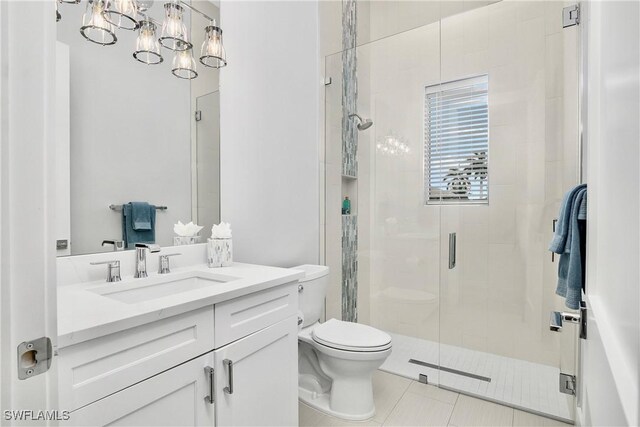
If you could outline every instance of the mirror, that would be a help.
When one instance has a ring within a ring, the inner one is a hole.
[[[190,81],[173,76],[174,51],[160,46],[163,61],[156,65],[146,65],[133,57],[139,32],[115,28],[116,44],[104,46],[85,39],[80,30],[88,3],[84,0],[78,4],[58,3],[61,20],[57,23],[56,122],[57,183],[56,232],[58,256],[75,255],[115,250],[111,244],[102,245],[104,240],[123,240],[123,222],[122,205],[131,202],[147,202],[155,206],[155,243],[164,246],[173,245],[173,225],[179,220],[185,223],[192,221],[204,227],[200,233],[202,241],[206,240],[212,225],[220,221],[219,69],[204,67],[198,59],[209,19],[184,6],[183,20],[192,43],[198,76]],[[165,11],[163,2],[144,1],[149,9],[144,12],[157,26],[155,39],[160,36]],[[202,0],[189,2],[193,7],[219,22],[219,7],[214,2]]]

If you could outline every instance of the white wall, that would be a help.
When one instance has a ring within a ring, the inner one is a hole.
[[[221,74],[221,219],[231,223],[234,235],[234,260],[281,266],[291,266],[301,263],[317,263],[319,259],[318,128],[318,87],[321,83],[318,73],[318,3],[314,1],[296,2],[242,2],[223,1],[221,7],[226,48],[229,64]]]
[[[638,192],[640,156],[639,144],[640,138],[640,34],[638,25],[640,10],[638,2],[613,2],[590,2],[587,12],[588,50],[588,65],[587,162],[589,193],[587,273],[588,339],[583,342],[583,368],[582,407],[578,414],[579,421],[585,425],[637,425],[640,421],[639,404],[640,314],[639,268],[640,248],[640,198]]]

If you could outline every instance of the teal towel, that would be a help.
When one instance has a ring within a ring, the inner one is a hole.
[[[561,205],[561,209],[559,214],[554,236],[549,248],[550,251],[561,255],[565,250],[565,246],[569,237],[570,229],[570,217],[575,197],[579,191],[586,188],[586,184],[581,184],[568,191],[564,197]]]
[[[561,214],[557,230],[562,219],[563,223],[564,239],[559,239],[557,231],[551,246],[553,252],[560,254],[558,269],[558,281],[555,293],[565,298],[565,304],[568,308],[575,309],[579,308],[584,281],[584,255],[582,251],[584,234],[580,232],[580,221],[586,220],[587,193],[586,185],[581,185],[568,193],[566,199],[567,203],[563,203],[563,210]]]
[[[152,208],[148,203],[144,202],[131,202],[132,222],[133,226],[133,230],[138,231],[148,231],[152,229],[151,218],[153,210],[155,213],[155,208]]]
[[[150,230],[135,230],[134,226],[133,203],[128,203],[123,205],[122,214],[122,226],[123,240],[125,243],[125,248],[133,248],[136,243],[155,243],[155,228],[156,210],[154,205],[149,205],[149,214]]]

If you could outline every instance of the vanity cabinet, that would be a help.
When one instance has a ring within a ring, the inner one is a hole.
[[[71,419],[64,425],[89,426],[208,426],[215,425],[215,405],[210,404],[206,399],[210,391],[210,378],[205,372],[205,367],[213,365],[213,351],[104,398],[71,413]]]
[[[59,372],[61,389],[60,396],[61,407],[72,411],[68,425],[240,426],[251,425],[277,426],[296,425],[298,421],[297,316],[297,284],[293,282],[118,332],[60,349]]]
[[[298,424],[298,371],[297,348],[297,317],[295,316],[234,342],[215,351],[215,391],[216,425],[223,426],[290,426]]]

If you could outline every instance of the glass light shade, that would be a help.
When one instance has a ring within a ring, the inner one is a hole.
[[[173,59],[172,72],[175,76],[184,79],[193,79],[199,75],[196,71],[196,63],[192,53],[192,49],[182,49],[177,51]]]
[[[164,3],[165,14],[165,18],[163,23],[161,37],[158,39],[161,45],[171,50],[178,51],[188,50],[192,48],[192,44],[188,40],[188,35],[186,27],[183,21],[183,7],[176,3]]]
[[[164,61],[160,51],[160,45],[156,38],[156,24],[148,20],[142,20],[140,23],[139,33],[136,42],[136,49],[132,56],[139,61],[146,64],[158,64]]]
[[[136,30],[140,26],[137,20],[138,10],[138,6],[136,0],[109,0],[108,4],[103,13],[105,19],[110,23],[119,28],[127,30]]]
[[[80,29],[81,35],[90,41],[102,45],[112,45],[116,43],[117,39],[114,26],[104,19],[103,13],[105,9],[105,0],[89,0],[87,4],[86,10],[83,16],[82,25]]]
[[[216,68],[227,66],[226,55],[222,39],[222,30],[218,27],[214,25],[210,25],[205,28],[206,36],[201,48],[200,62],[207,67]]]

